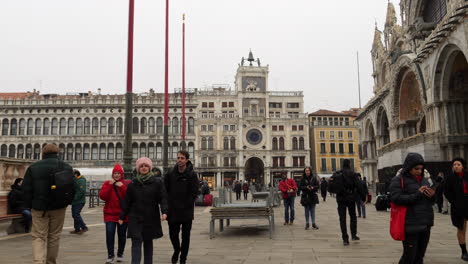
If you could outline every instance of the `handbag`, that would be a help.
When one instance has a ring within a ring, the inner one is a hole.
[[[390,203],[391,208],[390,213],[390,234],[393,239],[399,241],[404,241],[405,239],[405,221],[407,210],[407,206],[397,205],[393,203]],[[400,179],[401,180],[401,184],[403,191],[404,189],[404,185],[402,175]]]

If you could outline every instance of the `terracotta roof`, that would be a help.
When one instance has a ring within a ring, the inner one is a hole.
[[[310,114],[310,115],[317,116],[345,116],[350,114],[348,114],[342,113],[324,109],[321,109],[317,111]]]
[[[27,97],[28,93],[0,93],[0,98],[6,98],[19,99],[23,99]]]

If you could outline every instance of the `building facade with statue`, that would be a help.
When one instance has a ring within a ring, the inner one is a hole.
[[[468,12],[468,3],[463,0],[452,0],[416,1],[400,0],[401,25],[397,23],[396,10],[392,3],[388,3],[387,16],[383,32],[376,27],[371,51],[374,70],[374,96],[362,110],[356,120],[359,126],[361,165],[364,174],[380,182],[388,182],[403,162],[408,152],[418,152],[424,156],[428,171],[434,176],[440,171],[445,172],[449,169],[448,161],[457,156],[467,157],[468,151],[468,23],[466,19]]]

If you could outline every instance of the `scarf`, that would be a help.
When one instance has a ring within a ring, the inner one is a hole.
[[[155,175],[151,171],[145,175],[137,174],[136,179],[138,181],[142,184],[143,184]]]
[[[464,194],[468,194],[468,186],[466,182],[463,178],[464,178],[464,172],[462,171],[463,172],[458,172],[456,173],[458,177],[462,180],[463,186],[463,188]]]

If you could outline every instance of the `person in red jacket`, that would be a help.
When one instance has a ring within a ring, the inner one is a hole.
[[[292,179],[288,179],[286,175],[283,175],[282,181],[280,181],[279,188],[282,193],[282,197],[284,202],[285,213],[284,214],[285,220],[284,225],[292,225],[294,221],[295,217],[294,201],[296,196],[297,188],[296,182]]]
[[[121,203],[124,201],[127,189],[127,185],[131,182],[128,180],[124,180],[124,171],[120,164],[116,164],[112,172],[112,179],[104,182],[99,193],[100,198],[106,202],[103,210],[104,216],[104,220],[106,227],[106,242],[108,253],[106,263],[114,263],[114,250],[115,232],[117,228],[118,239],[117,262],[122,262],[126,241],[128,217],[121,226],[118,222],[121,211]]]

